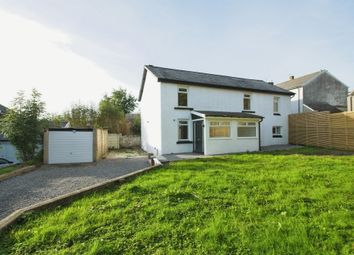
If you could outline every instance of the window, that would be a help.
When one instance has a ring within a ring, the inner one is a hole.
[[[275,113],[279,113],[279,103],[280,97],[274,97],[273,100],[273,112]]]
[[[209,133],[209,137],[212,138],[229,138],[230,136],[230,122],[224,121],[220,122],[216,121],[212,121],[210,122]]]
[[[244,94],[243,103],[243,110],[251,110],[251,96],[248,94]]]
[[[178,88],[178,106],[186,107],[188,104],[188,92],[187,88]]]
[[[178,140],[188,140],[188,126],[189,128],[188,120],[179,120],[178,125]]]
[[[281,126],[274,126],[273,125],[272,130],[273,137],[282,137],[281,132]]]
[[[239,121],[237,130],[238,134],[238,137],[250,138],[254,138],[257,137],[257,133],[256,122],[240,122]]]

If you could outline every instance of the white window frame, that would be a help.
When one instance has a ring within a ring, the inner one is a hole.
[[[180,141],[189,141],[190,133],[190,127],[189,123],[190,124],[188,119],[178,119],[177,135],[177,140]],[[182,140],[179,136],[179,130],[181,126],[187,126],[187,138],[183,139]],[[186,124],[182,124],[179,122],[187,122]]]
[[[188,93],[189,91],[187,87],[178,87],[177,94],[177,106],[180,107],[188,107],[189,98]],[[182,94],[186,94],[187,96],[187,104],[183,106],[181,105],[179,105],[179,96],[180,92]]]
[[[223,120],[210,120],[209,123],[209,133],[208,135],[209,139],[231,139],[232,137],[231,131],[232,133],[231,125],[231,121]],[[211,137],[210,132],[210,128],[212,128],[213,127],[228,127],[229,129],[229,136],[219,137]],[[213,123],[218,123],[216,124],[211,124]],[[227,123],[229,124],[224,124]]]
[[[251,98],[252,98],[251,94],[244,94],[243,97],[243,102],[242,100],[243,106],[243,110],[246,111],[251,111],[252,107],[252,105]],[[249,101],[249,109],[245,109],[245,99],[248,99]]]
[[[273,126],[272,129],[272,136],[275,137],[282,137],[282,126]],[[276,132],[273,131],[276,130]]]
[[[254,139],[258,138],[258,133],[257,122],[251,121],[241,121],[237,123],[237,138],[240,139]],[[239,135],[238,130],[239,127],[255,127],[256,131],[256,132],[255,136],[247,137],[242,137],[244,136],[240,137]]]
[[[274,96],[273,99],[273,113],[279,113],[280,99],[280,97],[278,96]],[[275,107],[276,106],[278,107]],[[278,109],[275,109],[276,108]]]

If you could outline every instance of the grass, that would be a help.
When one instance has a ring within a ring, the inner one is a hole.
[[[20,168],[20,166],[18,165],[12,165],[10,166],[5,167],[1,168],[0,169],[0,175],[2,175],[8,173],[9,173],[16,170]]]
[[[353,254],[353,193],[354,157],[345,152],[312,148],[303,148],[284,152],[240,154],[188,161],[175,162],[143,175],[128,183],[92,194],[74,202],[67,206],[28,215],[7,232],[0,234],[0,254]]]

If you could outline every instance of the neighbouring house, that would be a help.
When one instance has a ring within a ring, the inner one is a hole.
[[[350,93],[349,94],[347,98],[347,111],[354,111],[354,91],[353,91]]]
[[[141,141],[143,149],[155,155],[197,152],[205,155],[252,151],[257,151],[262,146],[288,143],[288,115],[291,110],[290,99],[294,93],[260,80],[240,78],[228,76],[173,69],[147,65],[144,69],[139,98],[141,105]]]
[[[8,160],[16,163],[20,163],[21,161],[18,157],[17,149],[15,147],[4,135],[0,133],[0,158],[4,158]],[[0,117],[5,114],[8,109],[8,108],[0,104]]]
[[[342,112],[347,110],[347,103],[348,87],[342,82],[335,77],[326,70],[319,71],[296,78],[294,76],[290,76],[288,81],[283,82],[275,85],[277,86],[295,93],[295,96],[291,100],[291,113],[298,113],[316,111],[329,111],[332,113]]]

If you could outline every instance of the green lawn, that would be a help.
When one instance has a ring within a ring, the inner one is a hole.
[[[9,173],[16,170],[20,168],[19,165],[12,165],[10,166],[5,167],[1,168],[0,169],[0,175],[4,174]]]
[[[188,254],[353,254],[353,201],[354,157],[341,152],[311,148],[303,148],[285,152],[242,154],[187,161],[176,162],[145,174],[119,187],[115,187],[90,195],[64,207],[28,215],[10,230],[0,235],[0,254]]]

